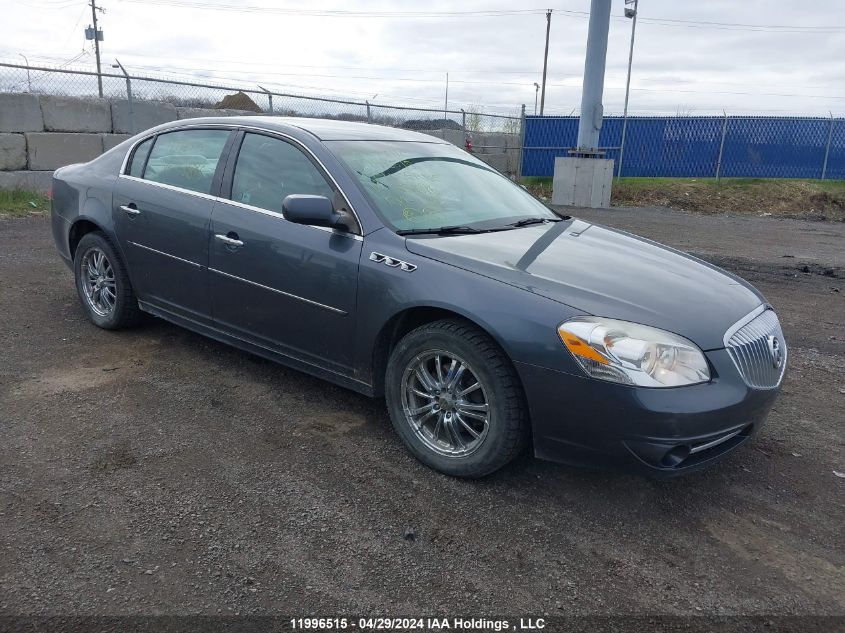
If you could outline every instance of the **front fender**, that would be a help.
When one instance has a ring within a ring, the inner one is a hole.
[[[359,269],[358,326],[356,345],[356,369],[361,379],[372,383],[373,371],[373,352],[383,328],[403,312],[414,308],[425,307],[446,310],[473,322],[490,335],[513,361],[524,362],[576,374],[582,373],[558,338],[557,329],[559,323],[581,313],[573,308],[511,285],[441,262],[410,253],[404,249],[404,239],[387,231],[379,231],[366,239]],[[403,260],[417,267],[411,272],[368,259],[373,251]]]

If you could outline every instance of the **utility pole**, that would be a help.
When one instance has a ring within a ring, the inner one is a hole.
[[[542,116],[544,112],[544,107],[546,88],[547,67],[549,44],[550,28],[552,9],[548,9],[546,15],[547,24],[546,29],[545,49],[544,56],[542,83],[542,92],[540,102],[540,116]]]
[[[623,124],[621,136],[619,159],[617,173],[617,179],[621,177],[628,120],[628,110],[630,86],[635,37],[638,9],[638,0],[625,0],[625,18],[632,18],[632,25],[628,64],[625,95],[623,113]],[[629,9],[627,5],[633,3],[633,9]]]
[[[97,72],[99,97],[103,98],[102,75],[101,70],[100,49],[99,45],[100,39],[100,33],[97,26],[97,11],[103,11],[103,9],[98,8],[96,5],[96,0],[91,0],[90,5],[92,9],[92,16],[94,36],[94,40]]]
[[[602,100],[611,7],[611,0],[591,0],[591,5],[582,93],[581,108],[577,142],[579,152],[595,152],[599,144],[599,135],[603,119],[603,111]]]
[[[536,117],[537,113],[537,106],[538,92],[540,87],[538,83],[534,82],[535,90],[535,97],[534,114]]]
[[[599,140],[603,119],[602,101],[612,0],[591,0],[580,115],[576,148],[567,149],[568,156],[556,156],[553,182],[552,203],[556,204],[600,208],[609,207],[613,176],[613,160],[604,157],[604,151],[599,148]]]

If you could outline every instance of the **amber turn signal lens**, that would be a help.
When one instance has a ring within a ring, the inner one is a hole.
[[[579,337],[567,331],[560,329],[559,334],[562,340],[571,353],[578,356],[589,359],[602,364],[609,364],[608,360]]]

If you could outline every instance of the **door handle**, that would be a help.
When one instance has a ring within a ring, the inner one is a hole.
[[[126,213],[131,216],[135,216],[140,215],[141,211],[131,204],[129,205],[120,205],[120,209]]]
[[[214,234],[216,239],[223,242],[229,246],[240,247],[244,245],[244,242],[237,238],[237,234],[234,233],[235,237],[229,237],[228,235]]]

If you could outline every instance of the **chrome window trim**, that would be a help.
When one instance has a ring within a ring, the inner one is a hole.
[[[719,445],[727,441],[740,434],[746,427],[743,426],[728,433],[716,439],[706,443],[693,446],[690,450],[690,454],[698,453]]]
[[[212,195],[171,185],[168,184],[145,179],[125,174],[120,174],[119,178],[122,178],[138,182],[147,184],[180,193],[182,193],[214,201],[220,200],[220,198]]]
[[[289,222],[282,213],[258,207],[230,199],[222,198],[217,198],[217,201],[265,215],[283,220]],[[359,241],[363,241],[363,237],[356,234],[342,231],[328,227],[312,225],[299,225],[333,233],[334,234]]]
[[[208,270],[226,277],[245,283],[297,300],[301,301],[320,308],[345,316],[349,313],[341,309],[314,301],[300,296],[296,295],[268,286],[237,276],[210,267]]]
[[[733,335],[743,327],[752,321],[769,308],[764,304],[762,304],[747,315],[738,321],[727,330],[723,338],[724,347],[727,348],[730,340]]]
[[[201,264],[188,260],[179,257],[141,244],[132,241],[128,241],[128,243],[134,246],[160,255],[188,264],[197,268],[202,269],[203,267]]]
[[[258,132],[268,136],[276,137],[290,142],[303,151],[317,163],[343,197],[356,220],[361,231],[364,231],[360,218],[345,192],[325,165],[314,152],[297,139],[285,133],[260,127],[241,124],[207,123],[194,123],[158,131],[145,135],[133,143],[125,154],[118,177],[123,178],[130,178],[142,182],[160,185],[173,190],[198,195],[212,199],[228,202],[236,202],[229,199],[193,191],[128,175],[126,171],[129,158],[139,144],[152,137],[160,134],[195,129],[221,128],[236,131],[240,130]],[[248,205],[243,206],[248,209],[278,215],[284,219],[281,214]],[[361,238],[359,234],[338,232],[336,233]],[[312,227],[315,228],[326,229],[329,227]]]

